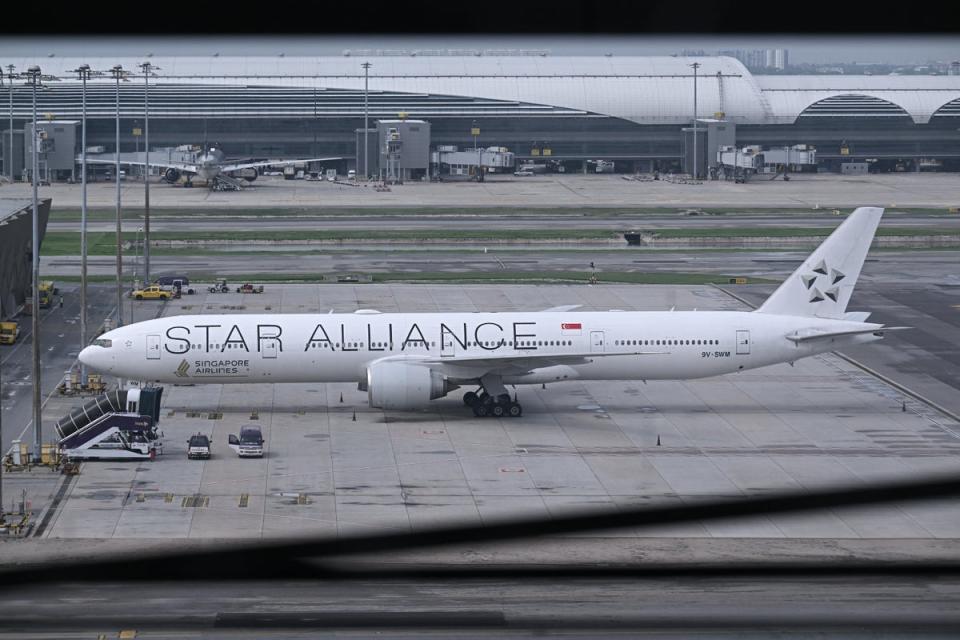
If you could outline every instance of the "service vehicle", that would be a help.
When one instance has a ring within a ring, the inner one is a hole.
[[[17,322],[13,321],[7,321],[5,322],[0,322],[0,344],[14,344],[17,340],[19,336],[19,326]]]
[[[229,293],[230,289],[225,278],[218,278],[212,286],[208,287],[208,291],[212,293]]]
[[[337,173],[336,169],[329,169],[327,170],[326,171],[326,176],[327,180],[331,182],[335,182],[337,178]]]
[[[173,297],[173,293],[157,285],[152,285],[143,289],[137,289],[131,292],[131,296],[137,300],[154,299],[168,300]]]
[[[38,292],[40,308],[46,308],[51,307],[53,296],[59,293],[59,289],[55,285],[53,281],[41,281]]]
[[[263,285],[255,286],[250,283],[246,283],[236,289],[236,293],[255,293],[253,294],[263,293],[264,289]]]
[[[356,179],[356,171],[352,169],[347,171],[347,179],[352,181]]]
[[[188,450],[187,455],[188,459],[210,459],[211,455],[211,446],[212,440],[207,436],[199,433],[190,437],[188,443]]]
[[[171,287],[176,290],[190,294],[194,294],[195,290],[189,287],[189,278],[185,276],[175,275],[158,277],[153,284],[163,287]]]
[[[228,438],[230,447],[236,451],[239,457],[263,457],[263,445],[264,441],[260,427],[256,425],[249,425],[241,428],[239,436],[230,433]]]
[[[527,169],[521,169],[514,172],[514,176],[522,177],[523,176],[533,176],[534,174],[533,172]]]

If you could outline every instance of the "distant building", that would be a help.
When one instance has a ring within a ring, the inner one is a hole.
[[[785,66],[765,74],[766,50],[735,50],[732,56],[673,57],[669,56],[416,56],[346,57],[191,56],[153,58],[160,69],[176,69],[175,75],[157,77],[150,85],[150,138],[155,148],[217,141],[228,156],[256,158],[341,157],[327,167],[339,170],[362,169],[364,137],[372,176],[391,169],[398,179],[417,180],[429,169],[429,150],[444,144],[462,149],[508,147],[519,164],[542,159],[550,148],[550,160],[570,171],[583,171],[590,160],[614,161],[617,171],[679,170],[684,156],[684,128],[690,128],[694,116],[692,62],[699,62],[697,116],[722,119],[736,125],[736,145],[786,146],[805,143],[816,147],[818,161],[829,168],[841,160],[841,140],[850,143],[846,160],[856,156],[882,162],[926,158],[942,160],[944,169],[960,169],[955,135],[960,119],[960,75],[863,75],[850,70],[829,75],[791,74],[786,50],[772,49],[771,63]],[[37,94],[37,112],[62,120],[78,120],[81,112],[81,86],[71,71],[86,61],[78,58],[11,58],[17,69],[36,65],[61,79]],[[116,85],[110,78],[87,82],[88,145],[114,150]],[[143,84],[121,83],[121,153],[135,153],[138,140],[132,135],[133,121],[143,117]],[[22,131],[32,118],[32,96],[27,90],[14,92],[14,130]],[[364,136],[364,74],[360,63],[370,61],[368,125],[376,129]],[[383,137],[397,127],[400,145],[392,153]],[[119,57],[109,61],[133,69],[141,59]],[[376,123],[402,119],[407,123],[384,132]],[[8,102],[0,97],[0,125],[8,120]],[[56,139],[56,152],[73,147]],[[476,141],[471,133],[474,122],[481,132]],[[52,149],[41,161],[53,162]]]

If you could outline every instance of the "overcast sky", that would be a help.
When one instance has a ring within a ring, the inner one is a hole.
[[[266,37],[261,38],[209,36],[171,37],[22,38],[6,36],[0,40],[0,56],[56,56],[163,55],[278,55],[339,55],[346,49],[436,49],[459,48],[497,49],[548,49],[552,55],[669,55],[685,49],[702,49],[709,54],[719,49],[788,48],[791,63],[868,62],[906,64],[960,59],[960,38],[935,36],[850,37],[744,36],[728,36],[716,37],[697,34],[689,36],[650,37],[616,36],[458,36],[452,37],[416,36]]]

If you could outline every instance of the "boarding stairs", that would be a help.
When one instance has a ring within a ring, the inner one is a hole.
[[[56,423],[56,431],[60,439],[58,446],[62,457],[69,459],[151,459],[162,452],[162,435],[154,428],[159,416],[159,402],[163,388],[119,390],[98,396],[72,412]]]
[[[213,189],[216,191],[240,191],[246,186],[245,181],[223,174],[215,176],[213,183]]]

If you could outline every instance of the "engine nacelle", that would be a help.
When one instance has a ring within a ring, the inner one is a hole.
[[[179,180],[181,176],[181,172],[174,168],[167,168],[164,173],[164,180],[170,183],[175,183]]]
[[[430,400],[442,397],[457,387],[447,381],[446,377],[426,366],[397,361],[386,361],[372,363],[367,370],[367,389],[370,406],[375,408],[400,410],[422,408],[428,405]]]

